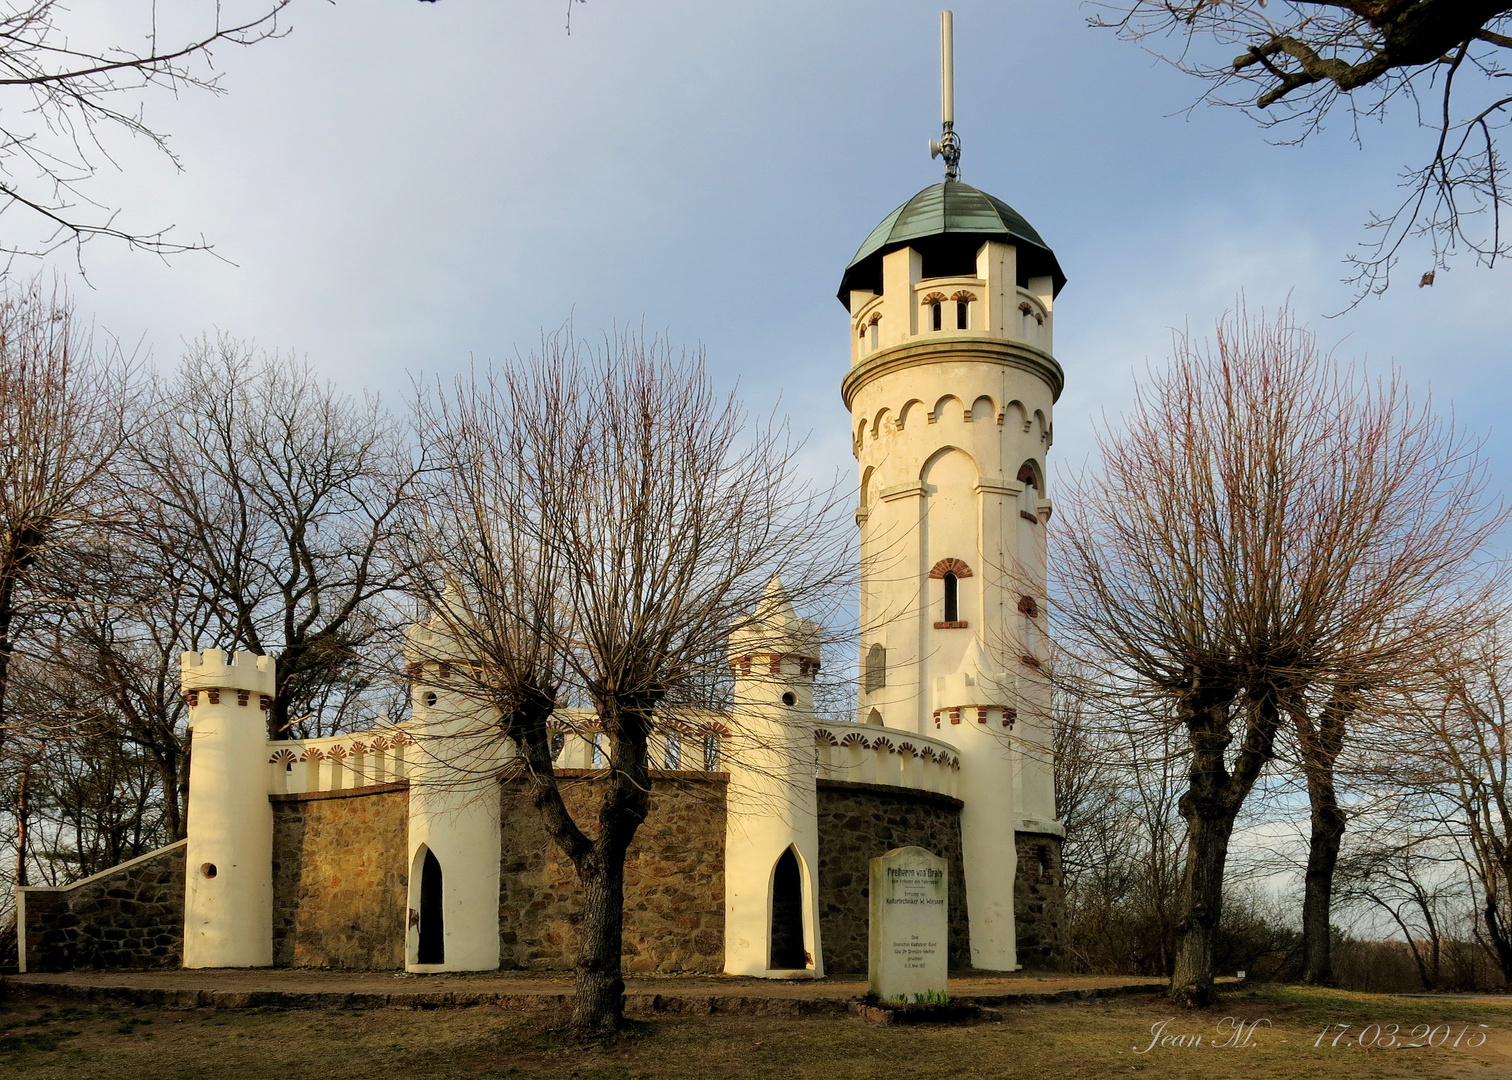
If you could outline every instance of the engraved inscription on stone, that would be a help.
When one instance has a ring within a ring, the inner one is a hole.
[[[870,989],[883,1000],[911,1003],[936,999],[947,991],[948,893],[947,861],[918,846],[892,850],[870,862],[870,891],[869,961]]]

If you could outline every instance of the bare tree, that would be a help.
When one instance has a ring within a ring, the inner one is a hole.
[[[139,231],[117,225],[118,212],[89,197],[87,184],[105,164],[115,165],[109,135],[116,133],[143,139],[179,167],[165,135],[147,122],[142,108],[145,94],[155,90],[176,96],[190,90],[224,93],[213,59],[219,47],[254,45],[282,35],[280,17],[291,0],[264,0],[242,5],[205,0],[193,16],[140,1],[119,15],[136,22],[141,35],[133,42],[101,40],[97,31],[116,28],[106,19],[91,25],[68,17],[69,9],[61,0],[21,0],[0,14],[0,85],[10,93],[0,130],[0,214],[30,215],[41,227],[33,244],[11,239],[0,243],[0,254],[40,255],[70,242],[77,248],[96,236],[116,239],[133,248],[163,254],[207,248],[204,242],[170,240],[170,227]]]
[[[307,367],[223,336],[195,341],[172,381],[157,386],[151,419],[131,445],[132,470],[123,478],[136,511],[136,542],[157,546],[156,562],[212,613],[204,633],[217,645],[277,656],[278,693],[269,715],[270,738],[313,737],[338,731],[375,709],[373,697],[387,692],[372,674],[388,666],[382,660],[367,668],[367,649],[384,641],[397,622],[396,593],[407,569],[392,562],[395,515],[417,467],[399,426],[374,398],[356,402],[317,380]]]
[[[1462,577],[1501,518],[1482,498],[1482,469],[1473,443],[1408,399],[1397,380],[1374,384],[1319,353],[1313,339],[1283,312],[1273,321],[1253,321],[1242,311],[1220,324],[1213,346],[1179,338],[1173,364],[1141,388],[1121,432],[1100,435],[1102,470],[1073,483],[1060,536],[1059,570],[1066,599],[1061,621],[1081,655],[1100,660],[1100,678],[1123,694],[1158,706],[1186,734],[1190,782],[1179,806],[1188,828],[1181,937],[1171,995],[1189,1005],[1213,1002],[1213,941],[1221,916],[1224,869],[1236,817],[1273,756],[1284,719],[1300,717],[1321,689],[1380,684],[1423,663],[1434,643],[1464,633],[1468,602]],[[1309,887],[1323,888],[1331,875],[1323,865],[1309,872]],[[1340,822],[1324,821],[1313,841],[1323,840]]]
[[[35,281],[0,292],[0,748],[11,726],[5,703],[11,666],[26,616],[54,599],[47,592],[49,561],[68,548],[92,541],[98,533],[106,488],[102,479],[117,457],[130,398],[124,367],[96,347],[89,333],[77,323],[67,296],[48,293]]]
[[[1431,681],[1418,689],[1403,712],[1396,736],[1383,745],[1394,761],[1389,780],[1400,790],[1414,797],[1421,832],[1447,841],[1451,849],[1439,861],[1454,861],[1477,898],[1476,915],[1481,938],[1505,979],[1512,982],[1512,722],[1506,698],[1512,655],[1503,625],[1445,651]]]
[[[801,481],[795,472],[795,450],[781,426],[750,425],[735,399],[716,396],[699,357],[675,356],[665,342],[627,333],[593,350],[565,334],[547,339],[540,356],[420,398],[418,438],[435,449],[437,470],[414,502],[416,586],[463,663],[454,667],[515,749],[513,764],[555,842],[576,869],[583,902],[573,1027],[598,1032],[621,1024],[624,988],[621,963],[625,854],[649,807],[652,736],[681,730],[694,711],[724,705],[724,646],[730,632],[756,626],[784,601],[769,590],[769,578],[781,572],[791,601],[807,606],[831,597],[849,554],[838,532],[840,500]],[[587,705],[589,726],[604,746],[605,782],[594,825],[573,820],[553,766],[553,735],[572,722],[564,707]]]
[[[1348,260],[1359,298],[1386,290],[1405,241],[1416,235],[1429,238],[1433,265],[1420,281],[1426,285],[1460,247],[1489,267],[1510,250],[1501,217],[1508,201],[1505,167],[1496,142],[1512,102],[1499,81],[1512,73],[1507,64],[1512,6],[1502,0],[1148,0],[1110,0],[1091,22],[1159,50],[1160,39],[1175,40],[1168,61],[1209,84],[1204,100],[1242,108],[1287,143],[1299,143],[1314,135],[1337,110],[1346,111],[1358,142],[1360,119],[1377,119],[1394,105],[1415,111],[1421,125],[1431,132],[1432,148],[1425,163],[1404,173],[1405,199],[1391,211],[1371,216],[1366,226],[1376,238]]]

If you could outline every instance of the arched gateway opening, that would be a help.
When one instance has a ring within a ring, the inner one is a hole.
[[[420,964],[444,964],[444,947],[443,884],[441,865],[432,852],[428,848],[424,855],[420,878],[419,901],[419,920],[416,962]]]
[[[789,846],[778,859],[773,871],[769,967],[774,970],[801,970],[809,965],[804,943],[804,924],[801,868],[793,848]]]

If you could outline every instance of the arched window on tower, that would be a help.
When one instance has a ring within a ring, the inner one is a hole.
[[[971,306],[975,299],[974,295],[964,290],[954,295],[956,328],[962,330],[970,329],[971,323],[970,312]]]
[[[879,643],[874,643],[869,648],[866,657],[864,675],[864,689],[868,694],[886,687],[886,648]]]
[[[932,568],[929,578],[941,580],[943,591],[943,619],[934,623],[934,629],[947,629],[966,628],[968,624],[960,618],[959,589],[960,579],[972,577],[972,571],[968,565],[959,559],[952,558],[941,560]]]
[[[870,337],[869,344],[870,348],[874,350],[879,346],[880,334],[879,328],[881,317],[877,314],[873,314],[869,326]]]
[[[943,302],[936,300],[931,305],[931,329],[935,331],[942,330],[943,322],[942,310]]]

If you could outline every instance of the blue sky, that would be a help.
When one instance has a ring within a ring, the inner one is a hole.
[[[122,223],[203,233],[230,263],[188,254],[167,264],[97,242],[86,250],[89,285],[73,282],[81,308],[103,328],[169,362],[186,339],[215,328],[300,354],[343,386],[401,397],[412,373],[452,374],[474,359],[505,358],[571,316],[582,333],[636,323],[706,349],[711,368],[761,410],[777,404],[814,437],[808,450],[816,474],[852,469],[838,385],[847,363],[847,321],[834,293],[845,264],[876,221],[940,174],[923,147],[938,131],[937,1],[694,3],[687,0],[594,0],[574,6],[571,35],[564,34],[565,0],[297,0],[286,39],[221,55],[226,96],[149,97],[148,119],[172,135],[182,174],[140,145],[114,144],[123,171],[103,176],[94,193],[128,208]],[[1270,146],[1251,121],[1233,110],[1188,109],[1198,85],[1085,19],[1093,9],[1067,0],[956,1],[958,129],[964,142],[963,179],[1014,204],[1054,247],[1070,280],[1057,305],[1057,354],[1068,380],[1056,413],[1057,455],[1063,464],[1088,455],[1093,418],[1122,409],[1146,360],[1165,356],[1172,326],[1207,326],[1244,291],[1253,307],[1285,300],[1341,353],[1403,368],[1411,385],[1489,436],[1498,486],[1511,480],[1502,425],[1512,277],[1462,261],[1428,290],[1414,287],[1428,255],[1408,258],[1396,289],[1330,321],[1351,297],[1340,260],[1362,237],[1366,213],[1394,203],[1398,168],[1425,153],[1430,135],[1400,110],[1354,146],[1342,122],[1303,148]],[[59,256],[49,266],[69,276],[72,260]]]

